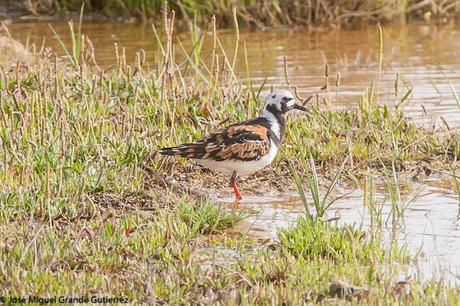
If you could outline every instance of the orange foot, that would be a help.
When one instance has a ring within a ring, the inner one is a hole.
[[[233,209],[240,209],[240,200],[243,198],[239,197],[241,198],[236,198],[233,204]]]

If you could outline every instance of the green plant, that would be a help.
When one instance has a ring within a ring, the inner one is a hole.
[[[338,198],[333,199],[329,199],[334,188],[340,178],[342,172],[344,168],[345,163],[347,162],[347,158],[343,161],[341,165],[338,169],[334,177],[330,183],[322,199],[321,200],[320,194],[320,190],[318,174],[314,160],[310,152],[309,157],[309,161],[310,169],[309,171],[305,161],[303,160],[303,164],[305,171],[305,176],[312,196],[312,200],[315,207],[316,213],[316,218],[322,218],[327,210]],[[309,209],[307,200],[301,179],[300,175],[297,173],[292,165],[290,165],[291,172],[298,191],[301,197],[302,202],[304,206],[307,217],[311,217],[312,215]]]
[[[393,224],[397,221],[402,219],[406,210],[411,203],[419,196],[423,189],[420,189],[412,198],[407,201],[403,201],[400,191],[397,171],[396,171],[394,162],[392,162],[391,174],[388,173],[386,166],[382,164],[384,171],[384,177],[387,195],[386,196],[384,202],[389,198],[391,203],[392,211]]]
[[[72,52],[69,51],[64,42],[57,32],[54,29],[50,24],[49,26],[53,33],[54,37],[59,43],[61,46],[63,51],[74,67],[78,67],[80,65],[83,49],[84,43],[82,33],[82,26],[84,7],[84,2],[81,6],[79,20],[77,28],[77,32],[75,34],[73,21],[68,22],[69,29],[72,42],[71,49]]]
[[[178,208],[178,218],[190,227],[190,232],[195,235],[217,233],[233,225],[239,221],[245,218],[245,214],[241,212],[225,211],[221,205],[216,205],[215,203],[207,202],[202,203],[184,204]]]

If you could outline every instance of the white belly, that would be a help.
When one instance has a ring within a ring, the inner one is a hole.
[[[195,159],[196,162],[201,165],[212,170],[220,172],[231,175],[236,171],[240,175],[246,175],[261,169],[268,165],[273,161],[276,156],[278,149],[276,145],[275,146],[272,141],[268,153],[257,160],[249,161],[219,161],[207,160]]]

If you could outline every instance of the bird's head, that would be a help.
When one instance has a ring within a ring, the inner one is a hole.
[[[295,109],[306,112],[310,110],[301,105],[296,103],[296,100],[294,96],[290,91],[286,90],[276,90],[267,95],[265,103],[262,112],[263,115],[269,112],[274,115],[283,115],[291,110]]]

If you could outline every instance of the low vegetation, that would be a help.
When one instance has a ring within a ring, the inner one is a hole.
[[[48,50],[37,53],[31,52],[29,64],[19,62],[3,65],[0,71],[0,183],[2,187],[0,191],[0,295],[96,295],[125,296],[133,302],[178,304],[191,302],[231,304],[340,303],[339,299],[376,303],[455,304],[460,290],[437,283],[401,280],[398,271],[411,259],[402,246],[385,247],[379,235],[325,221],[312,213],[300,219],[289,228],[279,231],[277,241],[259,240],[233,230],[233,225],[246,216],[245,212],[232,211],[209,200],[200,190],[202,185],[222,190],[215,176],[181,159],[161,158],[154,153],[159,147],[196,139],[208,132],[231,122],[255,116],[260,104],[260,92],[249,84],[242,86],[233,69],[237,57],[228,59],[226,50],[221,49],[215,27],[212,37],[214,47],[209,55],[203,56],[198,37],[193,50],[183,50],[183,62],[177,60],[175,51],[181,50],[181,44],[173,45],[172,20],[166,20],[166,39],[158,42],[158,61],[152,67],[145,63],[143,52],[138,52],[135,63],[127,63],[122,52],[117,52],[113,69],[105,71],[93,65],[94,54],[90,40],[81,33],[79,26],[72,26],[73,46],[62,51],[67,55],[63,59]],[[270,188],[295,186],[290,176],[296,172],[299,189],[304,178],[319,189],[319,183],[310,176],[317,172],[327,178],[340,167],[342,175],[357,181],[370,173],[396,172],[428,162],[439,169],[458,168],[459,138],[455,132],[444,129],[433,130],[416,127],[397,107],[407,99],[407,92],[395,94],[397,103],[392,106],[378,105],[378,96],[371,85],[356,111],[323,110],[327,95],[316,98],[309,119],[290,124],[284,149],[272,167],[255,175],[270,174],[264,184]],[[316,162],[317,169],[307,175],[310,154]]]
[[[430,19],[431,16],[439,18],[451,18],[457,15],[460,10],[458,2],[454,0],[438,1],[409,0],[361,1],[355,0],[325,1],[321,0],[301,1],[290,0],[260,1],[253,0],[221,1],[214,1],[136,0],[107,0],[103,1],[63,0],[52,1],[44,0],[28,0],[14,1],[10,0],[8,5],[22,8],[34,15],[46,15],[63,13],[67,11],[78,12],[83,2],[88,12],[111,16],[137,17],[142,20],[161,20],[165,5],[178,13],[178,18],[186,21],[195,20],[202,24],[206,24],[214,14],[218,21],[219,26],[225,27],[233,24],[233,9],[237,8],[237,16],[240,22],[252,27],[260,27],[282,25],[312,26],[333,24],[338,25],[350,25],[365,21],[403,21],[407,19],[420,18]]]

